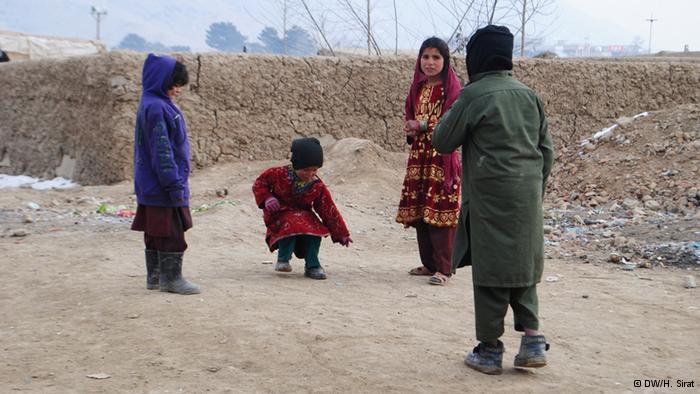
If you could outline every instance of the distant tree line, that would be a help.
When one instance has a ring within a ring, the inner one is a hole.
[[[182,45],[171,46],[167,46],[159,42],[150,42],[137,34],[128,33],[116,47],[120,49],[125,49],[142,52],[190,52],[190,47]]]
[[[235,25],[229,22],[217,22],[211,24],[207,31],[206,44],[211,47],[219,50],[223,52],[234,52],[267,53],[297,55],[302,56],[315,54],[317,50],[317,45],[315,41],[308,31],[299,26],[295,25],[288,29],[282,37],[277,30],[271,27],[266,27],[259,33],[258,38],[259,42],[249,42],[245,36],[239,32]]]
[[[316,42],[309,32],[298,25],[294,25],[281,36],[277,30],[271,27],[265,27],[258,35],[259,42],[251,42],[239,31],[235,25],[229,22],[215,22],[210,25],[206,33],[206,44],[210,47],[223,52],[233,53],[238,52],[283,54],[303,56],[316,54],[318,47]],[[181,45],[167,46],[159,42],[151,42],[135,33],[128,33],[117,46],[117,48],[145,52],[190,52],[190,47]]]

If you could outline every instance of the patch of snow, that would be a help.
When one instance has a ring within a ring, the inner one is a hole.
[[[51,180],[46,180],[22,175],[16,176],[0,174],[0,189],[7,188],[31,188],[39,190],[56,189],[62,189],[76,187],[81,186],[75,183],[70,180],[60,177],[55,178]]]

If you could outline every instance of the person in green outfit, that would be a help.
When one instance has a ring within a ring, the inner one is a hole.
[[[514,360],[515,367],[542,367],[546,365],[545,351],[549,346],[539,331],[538,304],[536,285],[541,279],[543,267],[543,195],[554,157],[553,147],[542,102],[536,93],[512,76],[513,36],[506,27],[489,25],[476,31],[468,42],[466,60],[469,81],[452,107],[441,119],[433,134],[433,147],[440,153],[447,154],[462,146],[462,205],[452,256],[453,268],[472,264],[477,346],[464,358],[467,366],[487,374],[502,374],[503,343],[498,339],[504,334],[504,318],[510,304],[514,314],[515,330],[523,332],[519,351]]]

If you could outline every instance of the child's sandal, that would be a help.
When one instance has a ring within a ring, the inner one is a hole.
[[[412,269],[407,272],[411,275],[420,276],[430,276],[434,275],[434,273],[424,266],[420,266]]]
[[[429,278],[428,282],[432,285],[436,285],[443,286],[448,282],[449,278],[449,277],[439,272],[435,272],[434,275]]]

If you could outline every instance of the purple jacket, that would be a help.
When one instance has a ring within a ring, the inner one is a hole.
[[[138,204],[169,207],[189,206],[189,195],[188,178],[190,170],[190,149],[186,125],[182,112],[165,93],[172,82],[172,75],[176,62],[173,58],[149,54],[144,64],[142,76],[142,93],[136,120],[134,154],[134,183]]]

